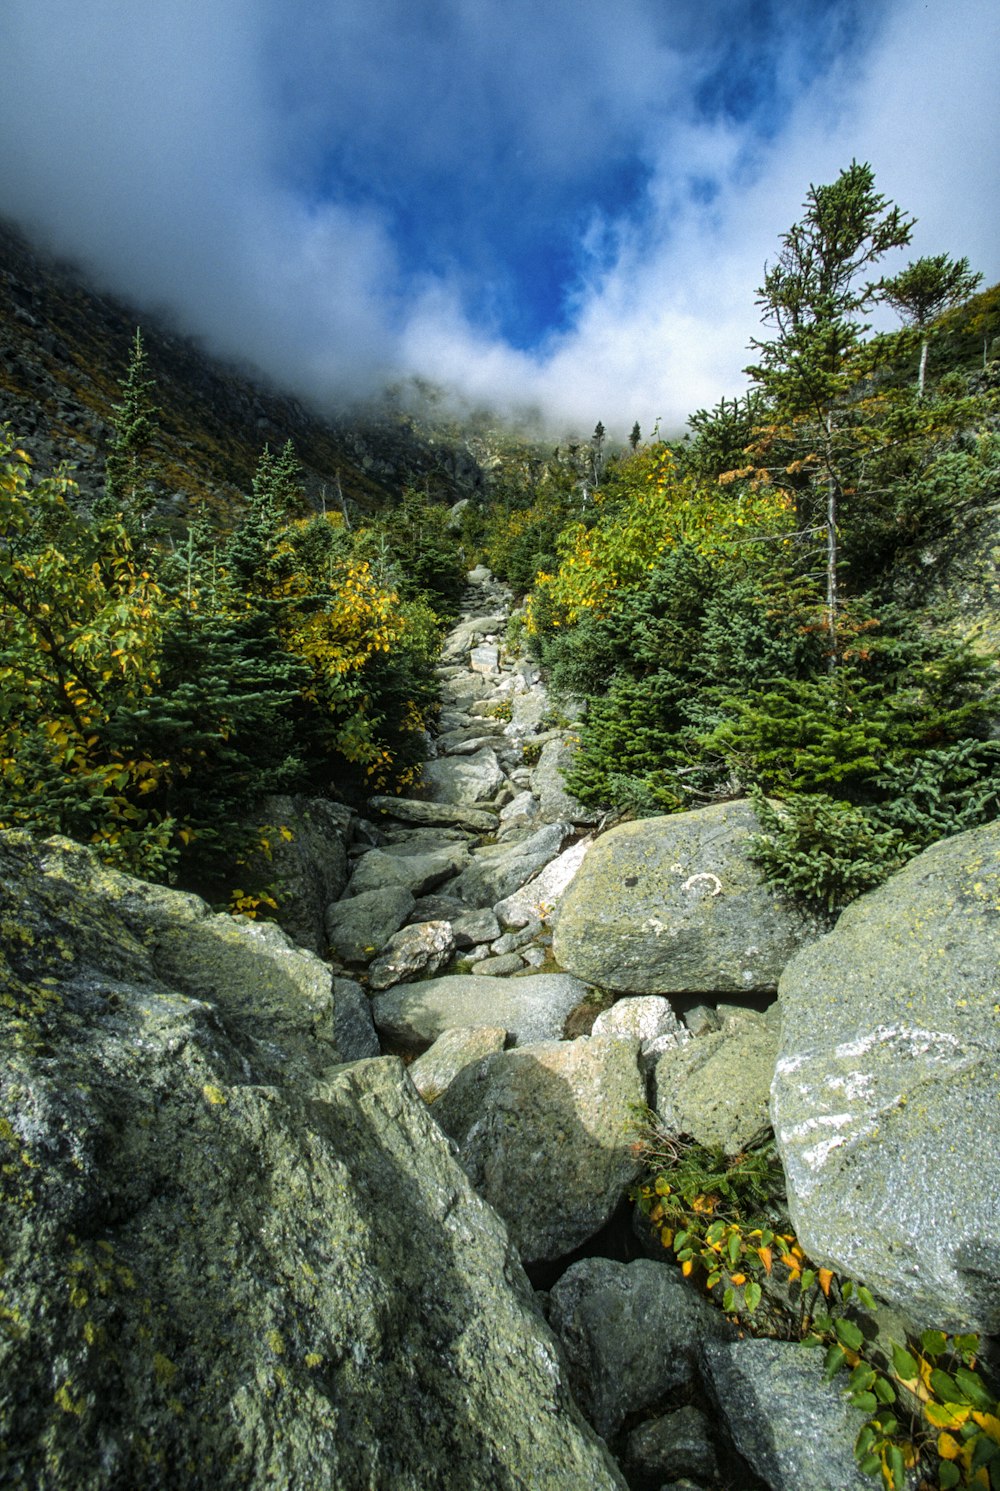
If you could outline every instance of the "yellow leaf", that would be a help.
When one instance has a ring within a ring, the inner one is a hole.
[[[769,1247],[761,1247],[756,1250],[764,1266],[766,1272],[770,1275],[772,1268],[772,1249]]]
[[[746,1274],[741,1273],[731,1275],[731,1283],[735,1286],[742,1286],[746,1281]]]
[[[949,1460],[956,1460],[961,1455],[961,1444],[949,1433],[942,1431],[938,1438],[937,1445],[937,1452],[942,1459]]]
[[[689,1259],[682,1262],[682,1274],[686,1277],[690,1275],[693,1271],[694,1265],[694,1260]]]
[[[970,1416],[971,1408],[966,1405],[948,1404],[940,1404],[929,1400],[924,1406],[924,1413],[929,1421],[935,1428],[944,1429],[960,1429]]]
[[[987,1435],[994,1442],[1000,1445],[1000,1417],[986,1412],[974,1411],[971,1415],[974,1421]]]
[[[820,1268],[817,1272],[817,1278],[824,1296],[829,1297],[830,1289],[834,1275],[831,1269]]]

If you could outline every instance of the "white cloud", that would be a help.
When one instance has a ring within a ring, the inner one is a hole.
[[[137,302],[171,306],[183,328],[319,398],[368,391],[387,373],[415,371],[507,408],[532,403],[585,432],[600,418],[620,435],[635,421],[676,429],[690,410],[736,391],[757,320],[753,293],[781,232],[797,218],[809,182],[829,181],[854,156],[872,161],[880,188],[921,219],[913,251],[964,253],[992,280],[1000,275],[991,189],[998,170],[994,73],[1000,18],[986,0],[954,0],[946,12],[916,0],[889,0],[862,36],[801,84],[811,42],[832,32],[791,3],[774,32],[773,93],[742,122],[695,101],[742,6],[677,4],[666,19],[657,2],[628,0],[611,17],[601,0],[486,5],[484,0],[451,0],[427,10],[407,0],[355,0],[163,0],[153,8],[116,0],[6,0],[2,22],[6,83],[0,97],[0,210],[37,226]],[[577,244],[577,281],[566,287],[568,327],[528,354],[483,330],[491,292],[498,307],[515,276],[502,257],[522,229],[565,207]],[[587,199],[588,175],[633,163],[632,199]],[[401,213],[426,232],[431,260],[413,270],[412,243],[400,237]],[[324,187],[331,172],[347,187],[332,196]]]

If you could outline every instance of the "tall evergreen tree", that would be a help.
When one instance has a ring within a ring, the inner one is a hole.
[[[114,406],[114,433],[106,458],[105,495],[95,507],[96,514],[102,518],[121,512],[130,527],[144,528],[151,504],[148,482],[156,419],[160,412],[154,401],[155,382],[150,375],[141,329],[137,327],[131,349],[128,371],[123,385],[121,402]]]
[[[914,221],[875,190],[872,167],[853,161],[832,185],[809,188],[803,219],[783,235],[778,259],[768,267],[757,297],[765,323],[774,329],[773,339],[751,343],[760,353],[760,361],[746,370],[768,399],[775,427],[791,428],[799,459],[788,463],[786,470],[809,468],[824,497],[825,514],[817,526],[824,535],[826,548],[826,611],[831,667],[836,666],[838,597],[838,515],[845,482],[845,466],[854,448],[843,416],[851,394],[871,367],[865,358],[865,333],[871,328],[861,317],[886,295],[882,282],[868,278],[872,268],[886,253],[909,242]]]

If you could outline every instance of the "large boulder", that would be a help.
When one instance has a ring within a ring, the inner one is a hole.
[[[821,926],[768,889],[748,855],[749,839],[760,830],[750,803],[738,800],[687,813],[621,824],[596,841],[562,899],[554,943],[556,960],[566,969],[601,986],[621,992],[677,994],[720,993],[773,993],[784,965],[799,947],[820,935]]]
[[[0,1333],[0,1480],[12,1487],[202,1491],[293,1491],[318,1484],[344,1491],[455,1485],[492,1491],[499,1484],[608,1491],[625,1485],[572,1403],[556,1341],[542,1321],[501,1221],[475,1194],[397,1060],[380,1059],[322,1073],[332,1052],[317,1030],[312,998],[287,985],[279,1037],[275,1032],[277,943],[261,942],[246,925],[217,940],[211,967],[166,977],[163,938],[211,946],[214,920],[195,900],[102,871],[85,854],[8,835],[0,840],[2,1147],[3,1329]],[[258,984],[247,974],[259,949],[273,965]]]
[[[425,762],[422,771],[421,786],[425,797],[434,802],[455,805],[473,805],[491,800],[506,780],[495,755],[491,747],[485,747],[470,756],[451,757]]]
[[[281,926],[297,944],[321,955],[326,951],[324,916],[326,906],[342,894],[348,879],[347,848],[352,813],[341,804],[301,796],[275,795],[265,799],[253,824],[260,850],[252,856],[248,873],[271,888],[278,907],[276,918]]]
[[[457,874],[468,863],[468,852],[462,843],[444,843],[440,848],[424,848],[408,853],[406,846],[371,849],[358,860],[346,891],[348,897],[399,885],[416,897],[429,893]]]
[[[431,1047],[408,1066],[408,1075],[423,1099],[429,1103],[436,1101],[447,1089],[463,1068],[495,1052],[503,1050],[506,1043],[506,1031],[501,1027],[484,1027],[468,1028],[454,1027],[444,1032]]]
[[[455,948],[455,940],[450,923],[444,920],[433,920],[421,923],[412,923],[393,935],[382,952],[371,964],[368,971],[369,987],[374,990],[382,990],[425,974],[432,975],[438,972],[449,960]]]
[[[660,1402],[666,1395],[692,1392],[698,1380],[699,1352],[705,1339],[727,1338],[733,1334],[722,1315],[682,1278],[679,1270],[663,1263],[640,1259],[627,1264],[596,1256],[571,1265],[552,1289],[548,1315],[566,1350],[574,1391],[585,1414],[603,1438],[614,1436],[628,1418]]]
[[[560,909],[563,896],[577,873],[593,842],[588,838],[573,844],[552,860],[520,888],[495,905],[496,914],[506,927],[518,927],[539,918],[554,923]]]
[[[454,892],[471,905],[491,907],[520,889],[529,879],[547,866],[558,854],[569,829],[567,824],[549,824],[519,842],[491,845],[473,852],[472,862],[455,881]]]
[[[350,964],[368,963],[409,917],[416,903],[413,894],[403,886],[389,883],[386,887],[364,892],[328,906],[325,921],[327,936],[330,946],[343,961]]]
[[[481,809],[463,808],[441,803],[426,802],[422,800],[375,796],[369,800],[369,809],[374,814],[408,824],[423,827],[443,826],[465,829],[475,833],[489,834],[497,830],[497,816]]]
[[[655,1065],[655,1109],[664,1128],[673,1133],[689,1135],[701,1145],[720,1148],[733,1156],[769,1125],[769,1101],[778,1053],[777,1021],[750,1010],[734,1010],[724,1016],[721,1029],[662,1052]]]
[[[781,1047],[771,1102],[774,1126],[787,1177],[792,1220],[809,1254],[866,1283],[920,1326],[1000,1333],[1000,1195],[993,1176],[990,1142],[1000,1109],[1000,826],[992,824],[933,845],[882,886],[846,908],[833,932],[792,960],[780,983]]]
[[[531,777],[532,790],[539,800],[540,814],[545,821],[563,820],[579,824],[597,823],[601,816],[601,811],[586,807],[568,791],[565,785],[564,774],[571,766],[578,747],[564,739],[558,738],[546,741]]]
[[[376,1026],[386,1039],[404,1048],[423,1049],[433,1043],[444,1031],[456,1026],[504,1026],[515,1044],[561,1038],[568,1015],[587,995],[589,987],[569,974],[557,973],[486,979],[469,974],[447,975],[392,989],[373,998],[372,1005]]]
[[[804,1351],[798,1342],[749,1338],[735,1341],[704,1341],[702,1354],[710,1390],[737,1449],[773,1491],[871,1491],[872,1481],[861,1473],[852,1450],[866,1415],[850,1405],[839,1380],[826,1381],[822,1352]]]
[[[458,1156],[477,1189],[504,1217],[523,1260],[530,1263],[563,1257],[595,1234],[609,1219],[641,1167],[634,1151],[636,1110],[644,1103],[644,1083],[638,1068],[638,1042],[586,1037],[571,1042],[549,1041],[497,1053],[464,1068],[435,1105],[433,1114],[458,1145]]]

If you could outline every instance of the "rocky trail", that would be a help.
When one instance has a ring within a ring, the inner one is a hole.
[[[995,824],[936,844],[826,928],[765,888],[748,852],[757,824],[746,801],[609,826],[567,794],[561,773],[573,750],[572,729],[553,715],[537,670],[503,644],[511,597],[484,571],[472,572],[466,606],[442,649],[440,721],[418,796],[371,799],[364,817],[328,802],[272,798],[261,822],[278,825],[272,864],[284,928],[213,913],[200,899],[116,873],[71,841],[0,833],[0,1216],[0,1483],[20,1488],[163,1488],[495,1491],[862,1491],[852,1447],[865,1417],[796,1340],[746,1337],[681,1274],[655,1232],[637,1222],[627,1248],[605,1257],[608,1233],[638,1175],[636,1116],[652,1108],[665,1130],[735,1154],[773,1124],[795,1232],[812,1258],[865,1283],[881,1298],[879,1328],[1000,1331],[1000,1214],[981,1148],[1000,1108],[998,1026],[1000,831]],[[763,1310],[788,1304],[778,1278],[766,1278]]]

